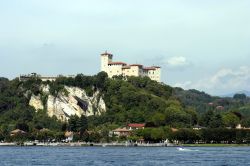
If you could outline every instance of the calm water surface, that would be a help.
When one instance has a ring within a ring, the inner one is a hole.
[[[178,165],[189,166],[245,166],[250,165],[250,147],[194,147],[181,151],[173,147],[161,147],[157,148],[151,147],[146,148],[144,147],[0,147],[0,166],[19,165],[17,166],[36,165],[58,165],[63,166],[86,165],[98,165],[102,166],[117,165],[140,165],[144,166],[151,165],[153,166],[158,165],[164,165],[176,166]]]

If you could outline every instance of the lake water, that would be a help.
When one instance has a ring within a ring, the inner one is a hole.
[[[242,166],[250,165],[250,147],[192,147],[180,150],[174,147],[0,147],[0,165],[3,166],[16,165],[20,166],[33,165],[58,165],[62,166],[85,165],[98,165],[102,166],[117,165],[134,165],[151,166],[161,165],[176,166],[178,165],[189,166]]]

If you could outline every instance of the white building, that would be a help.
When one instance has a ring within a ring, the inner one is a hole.
[[[145,67],[143,65],[137,64],[133,64],[129,65],[123,62],[114,62],[112,61],[113,57],[113,55],[109,53],[105,52],[106,53],[101,54],[101,71],[103,71],[107,73],[110,78],[111,78],[114,76],[120,76],[118,75],[127,76],[148,76],[149,78],[158,82],[160,82],[161,78],[161,67],[157,66]]]
[[[63,75],[53,76],[42,76],[36,73],[30,73],[32,74],[24,75],[20,75],[19,80],[22,81],[26,81],[31,78],[38,78],[45,82],[47,81],[51,81],[51,82],[56,80],[57,78],[62,77],[66,77],[70,78],[69,77],[73,78],[76,76],[72,75],[64,76]]]

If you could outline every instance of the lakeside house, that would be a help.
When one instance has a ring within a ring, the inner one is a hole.
[[[131,130],[144,129],[145,127],[145,123],[131,123],[127,125],[127,127],[130,131]]]
[[[250,128],[242,127],[241,123],[240,125],[239,123],[235,128],[235,129],[242,130],[250,130]]]
[[[10,132],[10,136],[21,135],[22,134],[26,134],[26,132],[22,130],[18,129],[16,129]]]
[[[66,142],[70,142],[73,141],[74,133],[70,131],[66,131],[64,135],[66,139],[65,138]]]
[[[138,123],[132,123],[128,124],[126,127],[120,128],[118,128],[112,131],[113,134],[119,137],[122,136],[126,136],[126,137],[131,135],[131,134],[133,130],[144,129],[145,127],[145,123],[142,124]]]
[[[119,137],[124,136],[126,137],[130,135],[131,134],[131,130],[128,129],[124,127],[125,128],[118,128],[114,130],[113,129],[113,134]]]
[[[173,132],[176,132],[180,130],[176,128],[171,128],[172,133]]]

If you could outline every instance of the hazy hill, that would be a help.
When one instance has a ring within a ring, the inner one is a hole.
[[[244,91],[239,91],[237,92],[224,95],[221,95],[221,97],[232,97],[236,94],[244,94],[249,97],[250,97],[250,91],[242,90]]]

